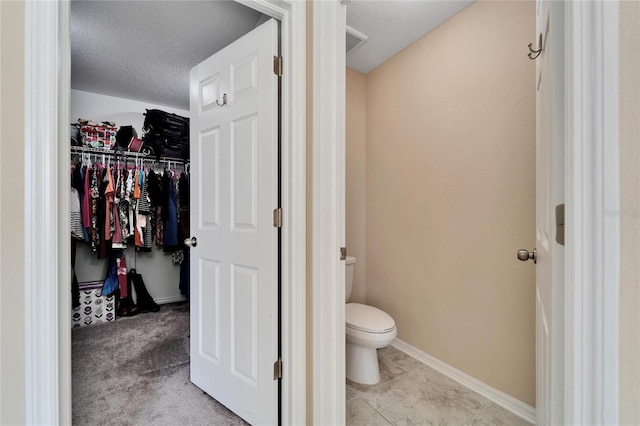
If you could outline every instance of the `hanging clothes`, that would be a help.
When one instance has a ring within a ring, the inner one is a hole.
[[[148,178],[144,178],[144,173],[142,173],[142,185],[140,191],[140,196],[138,210],[140,214],[145,215],[149,215],[150,211],[150,203],[148,191],[148,183],[149,185]]]
[[[118,210],[123,244],[125,245],[131,234],[130,232],[129,215],[130,203],[126,188],[127,188],[127,184],[129,172],[125,169],[120,170],[120,178],[118,182],[118,187],[117,191],[118,195]]]
[[[102,290],[105,295],[117,293],[120,299],[117,316],[128,316],[147,311],[157,311],[159,307],[148,294],[141,277],[135,270],[128,274],[124,250],[133,242],[137,251],[151,252],[154,244],[171,253],[175,263],[180,263],[179,287],[181,294],[189,296],[189,249],[184,247],[181,241],[189,235],[189,173],[179,174],[169,168],[159,174],[157,170],[146,170],[140,165],[130,168],[125,165],[93,163],[86,156],[82,163],[72,164],[70,196],[70,227],[72,242],[72,306],[80,306],[80,296],[78,278],[75,273],[75,254],[77,240],[86,241],[98,259],[108,259],[108,270]],[[133,302],[131,286],[133,281],[141,308]]]
[[[90,186],[91,188],[90,179],[90,168],[84,167],[83,189],[82,200],[82,215],[83,227],[87,230],[91,230],[91,212],[90,205],[91,195]]]
[[[163,210],[164,200],[163,180],[161,176],[151,170],[148,177],[148,193],[150,198],[152,229],[155,230],[154,234],[156,245],[161,247],[164,243],[164,225]]]
[[[132,241],[138,251],[150,252],[154,244],[171,253],[175,263],[181,264],[184,258],[182,241],[188,236],[189,204],[188,173],[183,172],[179,174],[173,170],[167,169],[162,173],[144,168],[138,165],[132,168],[97,163],[88,167],[78,163],[72,167],[70,207],[71,233],[73,238],[88,241],[94,254],[100,259],[107,259],[113,251],[126,249]]]
[[[76,256],[76,250],[77,252],[76,244],[76,240],[71,239],[71,265],[73,274],[72,279],[71,291],[72,295],[72,308],[80,307],[80,295],[79,284],[75,270]]]
[[[106,168],[99,170],[99,179],[100,183],[98,205],[98,223],[100,239],[98,249],[98,259],[107,259],[111,248],[110,243],[110,239],[106,239],[106,233],[110,231],[110,225],[107,225],[107,211],[106,192],[109,182]]]
[[[84,204],[87,194],[88,190],[85,184],[85,178],[87,174],[87,168],[84,164],[79,167],[80,173],[80,180],[82,191],[79,190],[80,205],[82,226],[83,226],[83,231],[84,241],[89,243],[90,239],[89,230],[87,226],[85,226],[85,212],[87,210]]]
[[[114,224],[114,230],[112,236],[111,245],[112,249],[125,249],[126,245],[123,239],[123,235],[122,230],[120,223],[120,219],[118,203],[117,205],[114,201],[111,206],[111,214],[112,220]]]
[[[141,234],[141,244],[138,248],[142,251],[151,251],[153,244],[152,225],[150,219],[150,201],[148,191],[148,184],[149,186],[148,178],[143,173],[141,174],[140,197],[138,204],[138,219],[140,224]]]
[[[125,204],[122,198],[122,187],[124,182],[123,175],[123,171],[121,168],[117,168],[113,174],[115,181],[114,201],[112,207],[113,211],[112,213],[115,229],[112,238],[112,249],[126,249],[126,239],[124,236],[124,232],[122,228],[121,212],[120,207]]]
[[[141,248],[143,244],[142,235],[143,237],[141,218],[139,213],[140,199],[141,190],[140,189],[140,184],[144,177],[144,173],[142,173],[136,169],[134,177],[134,193],[133,197],[135,201],[134,200],[135,211],[134,209],[135,226],[134,230],[135,244],[136,248]]]
[[[190,186],[189,175],[183,172],[180,177],[179,184],[180,203],[179,216],[179,226],[182,236],[180,240],[181,241],[185,238],[189,238],[190,234],[190,212],[189,208],[190,202]],[[182,295],[189,297],[190,293],[190,248],[183,244],[183,259],[180,265],[180,275],[179,288]]]
[[[71,234],[74,239],[84,240],[84,229],[82,223],[82,218],[79,195],[77,189],[72,187],[70,190],[70,224]]]
[[[80,200],[81,195],[80,195],[83,188],[80,171],[83,166],[80,164],[73,164],[71,170],[71,185],[69,202],[70,200],[70,229],[72,237],[76,239],[84,240],[84,231],[82,223],[82,218]]]
[[[100,235],[98,225],[98,215],[99,193],[98,177],[100,172],[98,167],[95,167],[90,170],[90,213],[91,221],[90,226],[91,248],[93,253],[97,254],[100,243]]]
[[[180,177],[179,183],[180,205],[180,212],[179,217],[180,229],[184,238],[188,238],[190,235],[190,185],[189,176],[187,173],[183,172]]]
[[[111,240],[113,231],[115,227],[112,216],[114,196],[115,190],[111,168],[107,166],[105,177],[106,185],[104,194],[105,200],[105,240]]]
[[[183,252],[181,248],[180,242],[184,241],[180,227],[180,206],[181,200],[179,188],[179,179],[176,183],[176,217],[178,226],[177,227],[177,238],[178,246],[175,251],[172,252],[172,260],[174,264],[182,264],[184,257]],[[175,179],[174,174],[171,178]]]
[[[167,171],[163,180],[163,186],[166,185],[165,193],[167,194],[166,205],[166,210],[164,226],[164,252],[170,252],[175,251],[181,248],[178,244],[178,227],[177,220],[176,189],[176,185],[171,172]]]
[[[107,275],[105,278],[101,291],[101,295],[105,296],[109,296],[113,294],[118,290],[119,286],[118,273],[117,275],[116,257],[111,255],[108,259]]]
[[[125,298],[129,296],[129,290],[127,270],[126,259],[122,250],[116,258],[116,262],[118,285],[119,289],[121,298]]]
[[[134,180],[136,171],[133,169],[128,172],[126,184],[126,199],[128,203],[128,212],[127,210],[128,218],[127,222],[128,224],[128,234],[130,238],[133,237],[134,239],[135,229],[135,225],[134,214],[136,201],[134,198]]]

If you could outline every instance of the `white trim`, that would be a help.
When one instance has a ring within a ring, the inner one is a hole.
[[[282,424],[306,424],[306,376],[307,372],[306,351],[306,215],[306,3],[292,0],[286,1],[268,0],[235,0],[281,21],[281,52],[284,68],[281,82],[282,114],[282,142],[281,161],[282,165],[281,188],[283,214],[282,243],[281,257],[282,261],[282,346],[283,372],[281,401],[282,407]]]
[[[617,424],[619,416],[618,364],[619,230],[618,98],[619,58],[618,28],[619,2],[567,2],[567,75],[566,228],[567,234],[566,283],[565,424]]]
[[[283,374],[281,393],[282,424],[305,424],[307,419],[307,354],[306,350],[307,340],[306,245],[307,221],[306,198],[306,119],[306,69],[306,2],[291,1],[282,9],[281,26],[281,53],[284,67],[281,88],[282,110],[281,191],[283,214],[283,227],[281,232],[282,286],[281,310],[282,314],[282,344]],[[266,4],[281,4],[275,1]],[[257,1],[254,6],[261,4]]]
[[[407,343],[400,339],[396,338],[390,345],[421,362],[453,380],[495,403],[532,424],[536,424],[536,412],[535,408],[467,374]]]
[[[619,424],[619,307],[620,281],[620,194],[619,127],[619,2],[603,3],[603,60],[603,149],[604,153],[603,164],[604,209],[605,213],[603,228],[604,237],[603,258],[604,267],[603,288],[603,325],[600,340],[603,350],[602,368],[603,372],[602,405],[602,424]],[[606,214],[613,209],[619,214],[613,215]]]
[[[61,292],[57,283],[69,277],[69,238],[63,239],[60,235],[68,235],[68,220],[61,220],[68,208],[68,193],[59,189],[68,187],[68,181],[59,172],[59,155],[69,141],[68,130],[58,124],[67,111],[59,109],[59,79],[68,69],[60,52],[68,54],[60,39],[60,13],[68,9],[68,3],[42,2],[25,2],[25,250],[25,357],[26,385],[26,424],[58,424],[66,413],[59,394],[59,387],[66,387],[67,381],[59,378],[59,371],[66,368],[65,356],[70,356],[70,350],[59,350],[59,343],[67,342],[58,313],[60,307],[66,306],[64,299],[69,299],[68,293]],[[70,333],[70,323],[65,333]],[[66,246],[66,252],[60,252]]]
[[[306,424],[307,384],[306,315],[306,231],[307,224],[306,209],[306,63],[306,2],[293,0],[282,1],[274,0],[234,0],[281,21],[280,43],[284,69],[281,83],[282,114],[281,189],[283,217],[281,256],[282,308],[282,348],[283,371],[281,401],[282,407],[282,424]]]
[[[59,7],[59,70],[58,81],[59,85],[58,100],[59,139],[57,144],[59,159],[57,164],[68,164],[70,148],[70,139],[69,132],[71,63],[70,44],[70,3],[62,0]],[[71,335],[71,314],[72,306],[70,294],[70,287],[58,284],[59,294],[58,308],[59,334],[58,338],[59,362],[58,378],[59,382],[58,389],[61,395],[71,395],[72,372],[71,349],[72,344]],[[59,283],[71,283],[71,247],[70,238],[60,238],[58,242],[60,264],[66,266],[60,268]],[[69,190],[58,195],[58,200],[65,206],[64,215],[59,208],[58,227],[59,236],[68,236],[70,232],[69,212],[65,209],[69,206]],[[60,424],[72,424],[72,411],[71,398],[61,398],[59,400],[59,414]],[[70,184],[69,172],[67,167],[60,167],[58,171],[59,181],[62,185],[58,187],[68,189]]]
[[[69,149],[68,135],[70,78],[69,5],[67,1],[53,2],[27,2],[25,21],[25,192],[25,288],[27,398],[27,424],[71,424],[71,364],[70,287],[70,256],[68,224],[68,174],[66,166]],[[281,46],[285,69],[282,81],[282,144],[282,199],[284,214],[282,237],[282,298],[283,328],[282,332],[284,371],[282,383],[282,424],[306,424],[306,3],[292,0],[241,0],[243,4],[281,20]]]
[[[313,2],[313,129],[312,228],[313,356],[313,425],[344,425],[346,416],[345,399],[345,319],[344,262],[340,262],[340,247],[344,246],[344,215],[345,95],[345,75],[346,71],[345,38],[346,15],[344,5],[336,0]]]

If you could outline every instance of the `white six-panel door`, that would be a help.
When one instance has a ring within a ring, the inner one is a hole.
[[[278,23],[272,19],[193,68],[190,77],[191,141],[191,231],[198,244],[191,249],[191,330],[190,339],[191,381],[251,424],[278,424],[278,385],[273,376],[273,366],[278,356],[278,282],[277,269],[278,255],[277,230],[273,225],[273,211],[277,206],[278,176],[277,172],[278,148],[277,76],[273,73],[273,57],[278,53]]]
[[[563,331],[564,263],[564,247],[557,242],[556,216],[555,211],[557,205],[564,203],[564,148],[565,144],[564,91],[564,2],[537,0],[536,45],[540,32],[542,36],[543,50],[537,60],[537,76],[536,114],[537,128],[536,143],[537,147],[536,166],[536,246],[537,250],[536,291],[537,335],[536,341],[537,377],[537,425],[563,424],[563,417],[564,335]]]

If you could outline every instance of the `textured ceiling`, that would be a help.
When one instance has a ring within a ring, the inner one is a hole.
[[[71,87],[75,89],[143,101],[189,110],[189,71],[194,66],[265,21],[266,16],[234,1],[188,1],[184,0],[158,1],[99,0],[82,1],[71,1]],[[352,0],[347,3],[347,24],[368,36],[368,40],[347,54],[347,65],[363,73],[367,73],[469,5],[474,0],[451,0],[443,1],[421,0]]]
[[[445,1],[429,0],[352,0],[347,3],[347,25],[369,37],[366,41],[351,51],[347,56],[347,66],[366,74],[429,32],[433,30],[466,7],[474,2],[471,0],[449,0]]]
[[[71,1],[71,87],[75,89],[155,103],[189,110],[189,71],[194,66],[251,30],[263,21],[262,14],[232,1]]]

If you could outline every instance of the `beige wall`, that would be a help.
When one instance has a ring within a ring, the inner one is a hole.
[[[620,423],[624,425],[640,425],[640,241],[640,29],[638,25],[640,21],[640,2],[621,2],[620,53],[621,66],[620,85],[620,121],[621,215],[621,267],[620,300]]]
[[[535,64],[526,57],[526,47],[535,33],[535,2],[477,2],[367,75],[366,80],[366,302],[383,309],[395,318],[401,339],[447,363],[531,405],[535,405],[535,299],[534,264],[516,261],[517,248],[534,248],[535,210]]]
[[[24,2],[0,1],[0,49],[2,53],[0,67],[0,328],[0,424],[4,425],[25,424],[25,357],[24,325],[24,261],[23,257],[24,249],[24,187],[23,183],[24,161],[23,146],[24,112],[23,92],[24,80]]]
[[[346,192],[346,243],[349,255],[356,257],[356,266],[354,272],[354,284],[350,302],[365,303],[366,265],[366,180],[366,76],[354,70],[347,68],[346,73]]]

